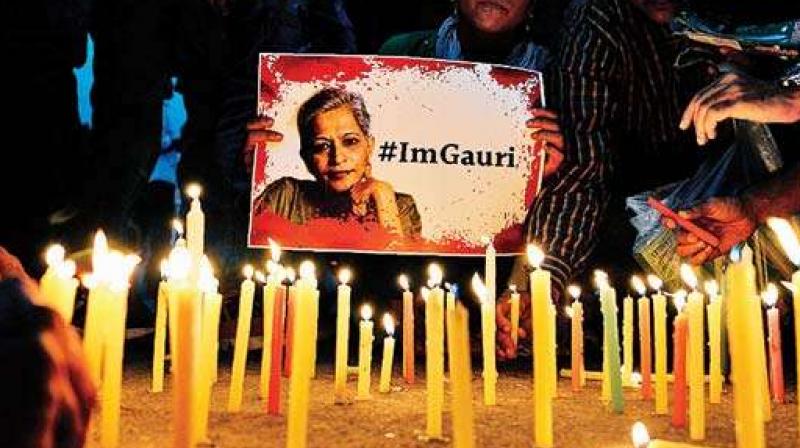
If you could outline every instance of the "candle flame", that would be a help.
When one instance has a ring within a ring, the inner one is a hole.
[[[183,222],[178,218],[174,218],[171,223],[173,230],[181,237],[184,233],[184,229]]]
[[[517,293],[517,288],[516,284],[510,284],[509,287],[510,292],[513,294]]]
[[[638,372],[632,372],[630,380],[631,380],[632,384],[637,385],[641,384],[642,380],[642,375]]]
[[[216,289],[216,280],[214,277],[214,271],[210,261],[211,260],[204,254],[200,261],[199,270],[199,288],[206,293],[213,293]]]
[[[633,425],[631,434],[633,442],[634,448],[645,448],[649,445],[650,439],[646,426],[640,421],[638,421]]]
[[[95,235],[94,239],[92,257],[92,263],[93,271],[102,271],[105,257],[108,253],[108,242],[103,230],[98,230]]]
[[[165,258],[161,260],[159,265],[161,277],[164,278],[168,278],[169,276],[169,260]]]
[[[709,296],[712,301],[718,294],[719,292],[719,286],[715,279],[704,282],[704,288],[706,292]]]
[[[315,265],[310,260],[306,260],[301,263],[299,270],[300,278],[304,280],[310,280],[314,279],[315,275]]]
[[[352,275],[350,270],[346,268],[344,268],[339,271],[338,276],[339,281],[342,285],[346,285],[350,280]]]
[[[394,333],[395,329],[395,323],[393,318],[390,313],[385,313],[383,316],[382,321],[387,334],[391,337]]]
[[[678,312],[681,312],[686,303],[687,291],[681,289],[673,293],[673,301],[676,308]]]
[[[420,294],[423,300],[427,301],[430,293],[430,289],[427,287],[423,286],[420,290]]]
[[[781,281],[782,286],[788,290],[794,295],[797,294],[796,288],[795,287],[793,283],[786,281]]]
[[[59,277],[65,279],[69,279],[75,276],[77,268],[75,261],[70,259],[66,259],[59,267],[57,272]]]
[[[544,252],[535,244],[528,244],[526,250],[528,261],[533,268],[538,269],[541,265],[544,260],[545,256]]]
[[[368,304],[364,304],[361,308],[360,313],[363,320],[368,320],[372,318],[373,312],[372,308]]]
[[[191,255],[189,251],[186,247],[174,247],[170,253],[168,260],[168,271],[171,279],[185,280],[188,277],[191,265]]]
[[[404,274],[401,274],[398,278],[398,283],[401,288],[405,291],[408,291],[410,288],[408,276]]]
[[[46,251],[45,256],[46,263],[48,267],[54,267],[54,268],[62,263],[65,257],[65,251],[64,247],[58,244],[53,244],[48,247]]]
[[[279,260],[282,252],[282,250],[279,244],[273,240],[272,239],[268,239],[269,247],[270,247],[271,259],[277,264]]]
[[[569,318],[573,318],[574,316],[574,311],[571,305],[569,306],[565,306],[565,313]]]
[[[442,283],[443,275],[442,269],[439,265],[435,263],[431,263],[428,268],[429,282],[433,287]]]
[[[118,251],[114,250],[109,252],[104,262],[105,266],[99,277],[100,281],[104,281],[108,283],[111,288],[118,291],[127,288],[129,283],[129,278],[136,266],[141,260],[137,255],[130,254],[126,255]]]
[[[683,262],[680,267],[680,275],[682,279],[687,286],[694,290],[697,288],[698,282],[697,278],[691,266]]]
[[[264,283],[266,282],[266,278],[265,274],[261,271],[256,271],[254,275],[255,280],[260,283]]]
[[[648,274],[647,277],[647,281],[651,289],[658,291],[660,291],[663,286],[663,281],[657,276],[652,274]]]
[[[246,279],[247,280],[252,280],[255,271],[253,266],[250,264],[246,264],[243,268],[243,275]]]
[[[296,279],[297,275],[295,269],[291,267],[287,267],[286,270],[286,278],[290,283],[294,283]]]
[[[646,293],[646,287],[644,283],[641,278],[637,275],[633,275],[631,278],[631,286],[640,296],[644,296]]]
[[[593,274],[594,280],[595,285],[597,289],[601,290],[606,289],[610,287],[609,281],[608,274],[601,270],[595,270]]]
[[[572,284],[574,285],[569,285],[567,289],[568,294],[574,299],[572,300],[578,300],[580,297],[582,291],[581,290],[580,286],[576,285]]]
[[[81,276],[81,282],[85,288],[91,289],[97,286],[97,282],[95,276],[91,273],[86,273]]]
[[[486,287],[479,274],[475,273],[472,278],[472,287],[474,292],[478,297],[480,302],[482,303],[486,300],[487,292]]]
[[[198,200],[202,192],[202,188],[199,184],[195,183],[193,183],[187,186],[185,191],[187,196],[188,196],[193,200]]]
[[[772,307],[776,305],[779,295],[778,289],[774,283],[768,283],[765,290],[761,294],[762,299],[768,307]]]
[[[796,266],[800,266],[800,243],[796,234],[793,229],[791,224],[786,219],[772,217],[767,219],[767,224],[776,234],[784,251],[792,263]]]

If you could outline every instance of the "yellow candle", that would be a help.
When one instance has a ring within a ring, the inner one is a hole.
[[[633,276],[631,280],[633,289],[639,294],[639,298],[637,302],[640,354],[641,390],[641,395],[643,399],[652,399],[652,357],[650,305],[650,300],[646,294],[647,290],[645,284],[639,276]]]
[[[496,390],[497,374],[495,358],[496,334],[495,305],[493,300],[490,300],[489,293],[481,280],[479,275],[475,273],[472,279],[472,286],[475,293],[478,297],[481,305],[482,338],[483,358],[484,405],[496,405]]]
[[[84,281],[89,290],[83,339],[83,345],[90,374],[96,385],[100,385],[103,359],[103,346],[105,338],[107,323],[106,319],[108,303],[111,299],[111,293],[107,279],[110,266],[107,262],[109,253],[106,236],[101,230],[95,234],[92,258],[93,273],[84,277]]]
[[[571,321],[571,362],[573,377],[571,382],[573,392],[577,392],[584,383],[585,379],[583,352],[583,329],[582,325],[583,317],[583,308],[580,300],[581,288],[575,285],[571,285],[566,289],[573,299],[573,303],[568,309],[568,315]]]
[[[263,328],[263,338],[261,364],[261,368],[259,380],[259,392],[262,399],[267,400],[268,398],[269,381],[271,370],[272,340],[275,302],[275,296],[279,283],[276,279],[274,274],[270,274],[263,288],[263,304],[262,308]]]
[[[347,376],[348,350],[350,315],[350,302],[351,288],[346,284],[350,280],[351,274],[348,269],[342,269],[339,273],[340,284],[337,289],[337,314],[336,347],[335,367],[334,390],[334,398],[336,403],[346,403],[348,399],[346,386]]]
[[[549,272],[538,268],[544,259],[544,254],[539,248],[533,245],[528,245],[527,252],[529,262],[534,269],[530,274],[530,286],[532,315],[534,394],[534,440],[537,447],[549,448],[553,446],[553,417],[551,373],[556,367],[553,363],[547,346],[551,338],[551,332],[548,320],[552,319],[551,304],[551,284]]]
[[[192,184],[186,187],[186,193],[190,200],[190,206],[186,216],[186,237],[188,250],[192,256],[193,265],[190,271],[190,280],[197,281],[199,274],[199,264],[204,252],[204,236],[205,218],[199,198],[202,192],[202,188],[197,184]]]
[[[198,355],[198,382],[196,386],[198,414],[198,424],[194,426],[196,433],[196,440],[207,441],[208,416],[210,411],[210,398],[216,364],[215,351],[215,340],[218,335],[218,322],[215,318],[219,313],[221,298],[217,291],[218,282],[213,276],[213,272],[207,257],[202,256],[200,270],[200,288],[202,292],[201,307],[201,340]]]
[[[311,333],[301,325],[294,325],[293,330],[292,373],[290,381],[286,444],[286,448],[307,448],[307,434],[312,363],[312,347],[316,342]],[[316,290],[314,277],[314,265],[307,261],[302,263],[299,270],[301,278],[297,283],[296,312],[295,316],[299,318],[298,323],[304,321],[306,316],[311,316],[314,299],[318,299],[319,292]]]
[[[703,440],[705,436],[705,424],[704,357],[703,331],[704,315],[703,316],[704,299],[703,295],[697,291],[698,281],[691,267],[687,264],[681,264],[681,275],[683,280],[692,290],[688,297],[687,308],[689,331],[687,353],[691,366],[689,373],[689,397],[690,439],[695,440]]]
[[[762,401],[762,391],[760,383],[760,374],[756,371],[759,364],[758,339],[756,332],[760,333],[763,329],[753,324],[751,301],[757,294],[755,286],[755,272],[752,262],[752,250],[746,246],[741,252],[740,260],[730,263],[726,272],[728,299],[728,330],[730,346],[732,375],[734,390],[734,410],[737,446],[741,448],[759,448],[765,446],[764,420],[764,407],[759,405]]]
[[[454,308],[448,310],[448,319],[447,334],[450,375],[450,383],[452,392],[451,407],[453,431],[453,446],[457,448],[471,448],[475,446],[475,439],[472,397],[472,373],[470,355],[468,325],[469,318],[467,309],[461,304],[457,304]]]
[[[442,272],[438,265],[432,263],[429,268],[429,282],[432,287],[427,295],[426,306],[426,377],[427,403],[426,434],[429,439],[442,439],[442,415],[444,399],[444,290],[440,287],[442,280]]]
[[[241,407],[248,346],[255,289],[255,284],[252,279],[254,274],[254,268],[250,265],[245,265],[243,272],[245,277],[240,287],[239,312],[238,318],[233,362],[231,374],[231,383],[229,392],[228,411],[233,412],[239,411]]]
[[[609,356],[608,358],[609,349],[608,342],[604,335],[603,340],[603,347],[602,351],[603,355],[602,365],[601,390],[601,401],[607,404],[611,401],[611,384],[609,370]],[[595,285],[598,291],[599,300],[602,308],[603,302],[603,290],[608,287],[608,277],[606,273],[599,270],[594,270],[594,279]]]
[[[359,326],[360,330],[359,345],[359,355],[357,393],[357,399],[366,399],[370,398],[372,345],[374,339],[373,330],[374,323],[370,320],[372,316],[372,308],[368,305],[363,305],[361,309],[361,314],[362,320]]]
[[[511,332],[511,338],[516,351],[518,345],[519,329],[520,307],[520,294],[517,292],[516,285],[511,284],[509,288],[511,292],[510,297],[510,310]]]
[[[314,343],[312,344],[311,375],[312,379],[316,377],[317,342],[318,336],[319,303],[319,294],[312,296],[312,304],[311,313],[309,317],[310,329]],[[313,285],[316,290],[316,281]]]
[[[387,313],[383,317],[383,324],[387,334],[384,340],[382,364],[379,386],[379,392],[384,393],[390,392],[391,388],[391,378],[395,343],[394,332],[394,321],[391,315]]]
[[[666,415],[668,411],[667,370],[667,348],[666,344],[667,340],[666,329],[666,298],[661,292],[662,282],[659,278],[653,275],[648,275],[648,284],[657,292],[652,296],[654,319],[655,353],[655,408],[656,414],[662,415]]]
[[[48,249],[46,257],[48,268],[45,274],[40,281],[40,292],[46,303],[58,312],[64,319],[67,324],[70,324],[73,315],[75,298],[79,281],[74,278],[76,270],[76,266],[74,260],[64,260],[64,248],[58,245],[55,245]]]
[[[707,311],[707,325],[709,337],[709,402],[713,404],[721,403],[721,395],[723,378],[721,370],[721,309],[718,294],[719,289],[715,280],[705,281],[705,290],[709,297],[709,303],[706,307]]]
[[[164,368],[164,363],[166,339],[167,312],[168,290],[168,284],[166,280],[168,268],[168,260],[162,260],[161,265],[162,280],[159,282],[156,305],[156,318],[154,328],[154,343],[152,373],[152,384],[151,388],[152,392],[163,392]]]
[[[633,298],[629,295],[623,299],[623,353],[622,378],[623,384],[627,386],[631,385],[631,377],[633,366]]]
[[[758,331],[755,331],[756,340],[757,360],[758,364],[752,366],[757,366],[756,370],[758,374],[761,393],[761,402],[763,409],[763,417],[765,422],[769,422],[772,418],[771,405],[771,399],[769,389],[769,381],[767,371],[766,342],[765,338],[764,323],[762,312],[762,302],[759,295],[749,297],[748,303],[750,310],[750,315],[753,316],[753,323]]]
[[[169,270],[170,274],[168,291],[171,328],[169,332],[173,335],[174,349],[172,353],[173,389],[173,448],[193,448],[197,440],[194,428],[199,416],[196,405],[195,388],[197,384],[197,352],[199,348],[200,330],[200,292],[196,284],[188,280],[189,272],[192,264],[191,255],[186,247],[177,247],[170,253]]]

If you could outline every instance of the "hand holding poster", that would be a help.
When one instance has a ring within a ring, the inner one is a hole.
[[[272,120],[272,129],[284,138],[256,151],[253,178],[250,246],[266,246],[269,237],[287,247],[300,249],[424,254],[483,254],[482,237],[490,237],[499,253],[519,253],[523,247],[522,224],[539,185],[540,148],[534,147],[525,124],[533,107],[541,107],[543,93],[540,73],[494,65],[399,57],[290,55],[265,54],[261,56],[259,114]]]

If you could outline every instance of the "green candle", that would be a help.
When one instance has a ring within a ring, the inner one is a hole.
[[[619,339],[617,323],[617,316],[616,293],[614,289],[610,287],[601,288],[601,303],[604,322],[604,338],[605,346],[608,350],[607,358],[612,402],[612,409],[617,413],[622,413],[624,410],[624,402],[622,392],[622,382],[620,366]]]

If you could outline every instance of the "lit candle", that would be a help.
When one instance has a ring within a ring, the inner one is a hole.
[[[215,337],[218,333],[218,322],[215,322],[215,315],[221,299],[217,291],[218,281],[214,278],[213,271],[208,258],[204,255],[201,259],[199,270],[199,287],[202,293],[201,330],[201,336],[198,357],[198,383],[196,387],[198,402],[199,424],[194,427],[197,441],[207,441],[208,416],[210,411],[210,398],[213,381],[213,373],[215,369],[214,360],[214,351]]]
[[[572,379],[571,383],[573,392],[579,391],[585,380],[584,368],[583,339],[583,307],[580,300],[581,290],[579,286],[575,285],[570,285],[567,289],[568,294],[572,297],[573,301],[571,307],[568,307],[568,314],[571,319],[571,357]]]
[[[164,368],[164,363],[166,339],[167,311],[168,289],[167,277],[168,269],[168,260],[162,260],[160,267],[162,279],[159,283],[157,295],[156,308],[156,318],[154,328],[154,343],[152,373],[152,384],[151,388],[152,392],[163,392]]]
[[[379,386],[379,391],[383,393],[391,392],[391,379],[395,341],[395,338],[393,337],[395,328],[394,321],[391,315],[387,313],[383,317],[383,324],[387,335],[384,339],[382,365]]]
[[[767,223],[776,234],[784,251],[790,260],[796,267],[800,265],[800,242],[793,230],[792,226],[788,221],[778,218],[770,218]],[[800,322],[800,281],[800,270],[796,270],[792,276],[791,282],[793,297],[793,310],[795,323]],[[795,324],[795,345],[798,355],[796,355],[796,366],[797,377],[800,378],[800,325]],[[800,400],[796,400],[798,403],[798,419],[800,419]]]
[[[667,367],[666,322],[666,298],[661,292],[662,283],[661,279],[653,275],[648,275],[647,278],[650,288],[654,290],[653,299],[654,326],[655,346],[655,410],[656,414],[664,415],[668,413]]]
[[[337,318],[335,368],[334,391],[334,399],[336,403],[345,403],[349,401],[346,388],[348,359],[348,350],[350,315],[350,304],[351,288],[346,284],[350,281],[351,274],[350,270],[345,268],[339,271],[338,275],[340,283],[337,289]]]
[[[685,304],[686,292],[681,290],[674,293],[673,300],[678,313],[674,321],[673,340],[673,373],[674,377],[673,392],[673,411],[671,419],[672,427],[681,428],[685,427],[687,414],[686,379],[686,358],[688,322],[687,315],[681,311]]]
[[[279,265],[275,275],[278,283],[275,295],[274,303],[272,329],[269,383],[267,398],[267,412],[271,415],[280,415],[281,390],[281,380],[284,326],[285,320],[285,312],[287,296],[287,291],[283,284],[285,277],[285,270]]]
[[[199,264],[204,252],[204,236],[205,218],[199,198],[202,192],[202,188],[197,184],[192,184],[186,187],[186,193],[190,200],[190,207],[186,217],[186,234],[187,246],[192,257],[193,263],[193,268],[190,272],[190,279],[197,280],[199,273]]]
[[[496,390],[497,374],[495,358],[495,336],[496,332],[495,309],[494,301],[489,302],[488,295],[488,291],[477,273],[472,278],[472,283],[473,291],[479,299],[481,305],[483,362],[484,402],[485,405],[496,405]]]
[[[765,304],[768,308],[767,313],[770,355],[770,375],[773,398],[776,403],[783,404],[785,400],[783,371],[781,349],[782,344],[780,330],[779,315],[779,311],[776,307],[778,296],[778,292],[777,288],[773,283],[769,283],[766,290],[762,294],[762,298]]]
[[[453,431],[453,446],[457,448],[471,448],[475,446],[474,420],[472,398],[472,374],[469,344],[468,321],[469,323],[468,310],[459,302],[454,308],[448,311],[448,323],[447,334],[450,375],[450,383],[452,391],[451,408]]]
[[[636,448],[703,448],[701,446],[661,440],[651,440],[645,426],[642,422],[636,422],[633,426],[632,431],[633,447]]]
[[[68,325],[71,321],[73,316],[75,297],[79,283],[75,277],[76,267],[74,260],[64,260],[65,252],[63,247],[59,245],[52,245],[46,252],[46,262],[48,267],[40,282],[40,293],[48,305],[61,315]]]
[[[441,287],[443,274],[441,268],[435,264],[431,264],[428,270],[431,287],[430,292],[422,297],[426,299],[426,370],[427,407],[426,430],[426,436],[430,439],[442,439],[442,416],[444,400],[444,293]]]
[[[414,332],[414,322],[413,295],[410,290],[409,281],[407,275],[399,275],[398,282],[403,291],[403,374],[405,381],[409,384],[413,384],[415,379]]]
[[[286,319],[284,369],[284,376],[288,378],[291,374],[293,340],[295,316],[295,305],[297,294],[297,288],[295,284],[296,274],[294,268],[288,267],[286,271],[288,286],[287,306]]]
[[[757,345],[760,341],[755,333],[761,333],[763,328],[753,325],[752,310],[748,302],[757,295],[755,287],[755,273],[752,250],[746,246],[741,251],[740,260],[729,263],[726,273],[727,291],[728,298],[727,303],[728,310],[727,319],[731,360],[732,381],[734,392],[734,411],[737,446],[752,448],[764,447],[766,443],[764,428],[764,407],[758,405],[762,400],[760,382],[760,375],[757,371],[759,356]]]
[[[370,399],[372,344],[374,339],[373,330],[374,323],[370,320],[372,317],[372,310],[370,306],[365,304],[361,308],[361,314],[362,320],[359,325],[360,332],[359,337],[358,381],[357,386],[357,399]]]
[[[317,342],[312,334],[305,328],[299,325],[294,325],[294,345],[292,353],[293,359],[293,369],[290,381],[286,444],[286,448],[305,448],[307,444],[307,437],[311,374],[312,368],[312,347]],[[296,316],[311,316],[313,303],[315,296],[318,298],[319,293],[316,289],[316,281],[314,277],[314,265],[309,261],[304,261],[300,267],[300,280],[297,284]]]
[[[704,349],[704,296],[697,290],[698,280],[689,264],[682,264],[680,270],[683,281],[691,288],[688,298],[687,310],[688,330],[687,354],[690,361],[689,377],[690,395],[690,439],[695,440],[702,440],[705,436],[705,414]]]
[[[608,385],[610,392],[612,408],[615,413],[622,413],[624,410],[624,401],[622,391],[622,380],[620,364],[620,358],[619,339],[617,323],[617,316],[618,310],[616,304],[616,292],[608,283],[607,276],[600,275],[599,279],[600,299],[604,325],[604,342],[608,380]]]
[[[108,262],[109,252],[107,240],[101,229],[95,235],[92,256],[93,272],[84,277],[85,286],[89,289],[83,339],[83,345],[90,374],[96,385],[100,384],[101,378],[103,355],[103,346],[105,338],[107,322],[105,318],[109,312],[108,309],[111,296],[107,279],[107,273],[110,267]]]
[[[652,355],[651,332],[651,323],[650,300],[646,294],[646,287],[641,278],[637,276],[632,276],[632,287],[640,296],[637,303],[639,320],[640,368],[642,378],[641,389],[641,393],[643,400],[652,399],[653,394],[652,381]]]
[[[709,298],[709,303],[706,308],[707,310],[707,325],[709,337],[709,402],[713,404],[721,403],[721,395],[723,378],[721,368],[721,306],[718,294],[719,289],[716,281],[710,280],[705,282],[704,288]]]
[[[259,385],[259,389],[261,397],[268,401],[268,397],[270,382],[272,359],[272,351],[273,327],[275,308],[275,296],[283,278],[283,273],[279,274],[280,266],[278,263],[281,252],[280,246],[270,239],[271,260],[267,261],[266,266],[268,275],[266,284],[263,288],[262,304],[263,336],[261,367]]]
[[[623,300],[623,353],[622,376],[623,385],[631,385],[631,377],[633,366],[633,298],[628,294]]]
[[[254,270],[253,266],[248,264],[243,269],[243,274],[245,278],[242,282],[240,288],[239,311],[232,369],[228,405],[228,411],[233,412],[239,411],[241,407],[247,355],[248,343],[250,335],[250,329],[255,289],[255,284],[252,279],[254,274]]]
[[[174,244],[176,247],[181,246],[186,247],[187,243],[185,237],[184,231],[184,227],[182,221],[178,218],[172,219],[172,227],[174,231],[176,236]]]
[[[518,346],[519,330],[520,308],[520,295],[517,291],[517,286],[513,284],[509,285],[510,295],[509,299],[510,301],[510,310],[511,332],[511,337],[515,354]]]
[[[534,440],[537,447],[553,447],[553,407],[552,400],[555,391],[551,390],[551,370],[556,368],[550,355],[547,344],[551,342],[551,333],[549,320],[553,318],[551,310],[551,284],[549,272],[539,268],[544,259],[544,253],[533,244],[527,246],[527,258],[533,269],[530,274],[530,285],[532,318],[534,393]]]

